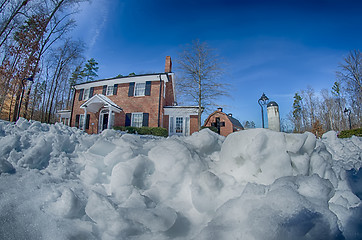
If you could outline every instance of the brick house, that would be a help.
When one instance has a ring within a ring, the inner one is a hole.
[[[80,128],[90,134],[95,133],[99,133],[114,126],[155,127],[162,127],[168,129],[170,135],[182,135],[187,136],[198,130],[197,125],[198,120],[197,111],[197,107],[191,106],[175,106],[175,74],[171,72],[172,65],[171,58],[167,55],[164,73],[157,73],[111,78],[77,84],[74,87],[75,91],[73,101],[70,119],[70,126]]]
[[[212,126],[217,128],[219,134],[226,137],[228,135],[233,132],[237,131],[244,130],[244,129],[240,122],[231,115],[233,114],[228,114],[224,113],[222,108],[218,108],[217,111],[216,111],[209,115],[209,117],[205,120],[204,127],[210,127]]]

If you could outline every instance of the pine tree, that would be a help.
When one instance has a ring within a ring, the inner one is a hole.
[[[94,58],[90,58],[85,65],[84,69],[81,72],[81,76],[86,78],[87,81],[91,80],[95,80],[93,79],[98,76],[96,72],[98,71],[99,67],[97,67],[98,63],[99,62],[96,62]]]

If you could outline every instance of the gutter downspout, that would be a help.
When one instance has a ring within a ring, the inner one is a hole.
[[[72,120],[73,114],[74,104],[75,98],[76,90],[73,84],[72,89],[74,89],[73,98],[71,110],[70,121],[69,119],[70,123],[69,121],[69,126],[70,128],[72,124]]]
[[[162,97],[161,93],[162,87],[162,83],[161,74],[159,74],[160,83],[159,90],[159,101],[158,116],[158,127],[160,127],[160,119],[161,103],[161,95]]]

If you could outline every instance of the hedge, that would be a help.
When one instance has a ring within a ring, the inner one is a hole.
[[[203,129],[207,128],[216,133],[218,133],[218,129],[216,127],[212,126],[208,127],[202,126],[201,129]]]
[[[142,128],[127,126],[128,127],[120,126],[116,126],[112,128],[116,130],[124,131],[131,134],[148,135],[150,135],[166,137],[168,136],[168,132],[167,129],[159,127],[140,127]]]
[[[339,138],[349,138],[353,136],[354,135],[358,137],[362,137],[362,128],[357,128],[359,129],[345,130],[341,131],[338,135]]]

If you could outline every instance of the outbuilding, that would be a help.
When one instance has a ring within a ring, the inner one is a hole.
[[[228,114],[224,113],[222,108],[218,108],[216,111],[209,115],[204,124],[204,127],[215,127],[220,135],[227,137],[230,133],[232,133],[236,131],[244,130],[244,128],[241,123],[237,119],[233,117],[231,113]]]

